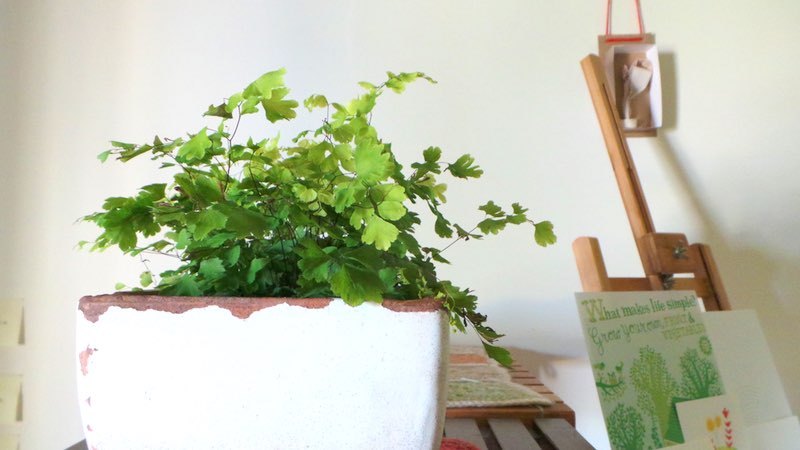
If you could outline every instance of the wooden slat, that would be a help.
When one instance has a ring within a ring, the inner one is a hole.
[[[535,376],[530,373],[527,369],[520,368],[513,372],[512,373],[512,381],[516,383],[527,387],[531,389],[554,403],[563,403],[563,400],[554,393]]]
[[[553,405],[547,406],[503,407],[458,408],[448,408],[446,412],[446,418],[517,418],[523,420],[530,420],[542,418],[560,418],[565,420],[571,424],[575,425],[575,412],[568,406],[564,403],[554,403]]]
[[[539,386],[546,387],[539,379],[534,377],[518,376],[512,376],[512,380],[514,383],[521,384],[529,386]]]
[[[458,418],[448,418],[445,423],[445,437],[454,438],[466,441],[472,443],[482,450],[488,450],[480,430],[474,419]]]
[[[445,437],[454,438],[469,442],[484,450],[593,450],[592,446],[580,436],[578,432],[563,419],[545,419],[527,420],[515,418],[491,418],[487,419],[447,419],[445,426]]]
[[[544,385],[538,379],[532,378],[518,377],[520,378],[512,378],[512,381],[517,384],[519,384],[530,387],[540,387],[550,392],[548,388]]]
[[[674,281],[673,290],[690,290],[695,292],[698,297],[705,299],[713,296],[710,286],[707,279],[703,278],[702,279],[694,277],[695,278],[675,278]]]
[[[515,418],[529,421],[540,418],[560,418],[571,424],[575,425],[575,412],[564,403],[562,399],[555,394],[534,375],[523,366],[515,365],[509,370],[513,381],[533,390],[554,403],[550,405],[509,406],[505,407],[478,407],[448,408],[446,412],[446,418],[472,418],[476,419],[499,418]]]
[[[528,372],[519,371],[511,372],[513,382],[521,382],[523,381],[532,384],[544,385],[537,377],[533,375]]]
[[[609,278],[609,283],[611,287],[608,291],[644,291],[653,289],[652,282],[646,278],[622,277]]]
[[[563,400],[556,394],[551,392],[549,388],[543,385],[530,385],[523,382],[517,384],[527,387],[543,397],[555,403],[563,403]]]
[[[579,434],[575,428],[565,421],[561,419],[539,419],[535,421],[536,427],[541,431],[545,438],[557,449],[582,450],[594,450],[594,448]]]
[[[646,257],[646,253],[640,240],[642,236],[656,231],[645,198],[622,128],[607,89],[605,76],[601,61],[597,55],[589,55],[582,60],[581,64],[599,122],[625,208],[642,262],[646,274],[654,273]]]
[[[490,427],[493,432],[496,439],[503,450],[541,450],[541,448],[536,442],[526,427],[519,420],[511,419],[490,418],[488,421]]]

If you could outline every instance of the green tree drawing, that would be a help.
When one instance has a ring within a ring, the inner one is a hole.
[[[658,449],[664,447],[663,441],[655,416],[650,416],[651,420],[650,436],[652,440],[654,447]]]
[[[640,413],[634,408],[620,403],[614,409],[607,419],[607,430],[612,446],[615,450],[640,450],[644,449],[645,427]]]
[[[606,366],[603,361],[592,366],[595,372],[596,386],[601,397],[607,400],[612,400],[621,397],[624,393],[626,389],[626,385],[623,372],[623,363],[616,364],[613,370],[604,371]]]
[[[642,410],[649,411],[657,418],[662,437],[668,428],[673,398],[679,396],[679,388],[678,384],[669,372],[664,357],[648,345],[639,349],[639,357],[634,359],[630,372],[630,378],[637,393],[639,406]]]
[[[699,338],[699,347],[701,351],[704,355],[708,356],[712,353],[713,349],[712,345],[709,338],[704,335]]]
[[[708,358],[701,356],[699,352],[695,349],[688,349],[680,358],[680,365],[682,374],[681,391],[684,397],[691,399],[705,398],[722,394],[722,386],[718,371],[712,361]]]

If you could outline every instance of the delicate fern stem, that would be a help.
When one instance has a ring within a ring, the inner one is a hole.
[[[241,119],[241,106],[237,106],[237,120],[233,130],[230,135],[226,138],[228,142],[228,154],[226,172],[226,179],[224,184],[223,197],[227,189],[231,178],[230,174],[232,165],[231,155],[232,149],[233,144],[232,143],[235,136],[238,130]]]
[[[467,235],[461,235],[441,250],[439,251],[440,255],[442,253],[451,247],[456,243],[468,237]],[[475,231],[478,227],[477,225],[471,229],[468,233],[469,234],[470,234]]]
[[[157,251],[150,250],[146,250],[141,253],[161,256],[165,256],[178,259],[181,259],[180,255],[177,255],[172,253]]]

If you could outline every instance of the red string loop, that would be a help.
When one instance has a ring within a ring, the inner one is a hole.
[[[606,23],[605,35],[611,35],[612,9],[612,0],[607,0]],[[644,30],[643,21],[641,10],[640,0],[635,0],[635,4],[639,31],[639,34],[644,34]]]

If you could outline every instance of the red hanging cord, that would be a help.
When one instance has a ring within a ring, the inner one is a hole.
[[[606,36],[611,35],[612,0],[607,0],[606,23],[606,28],[605,32]],[[643,40],[643,36],[633,36],[631,37],[621,37],[607,38],[605,42],[638,42]],[[637,19],[640,35],[644,34],[643,20],[641,10],[640,0],[635,0]]]
[[[639,32],[640,34],[644,34],[644,30],[643,21],[641,10],[640,0],[635,0],[637,16],[638,20]]]

